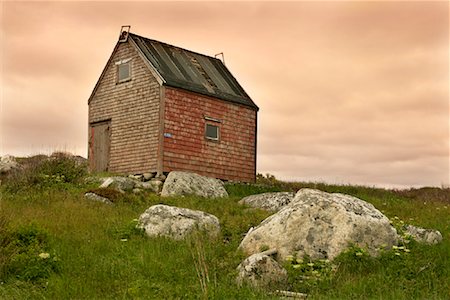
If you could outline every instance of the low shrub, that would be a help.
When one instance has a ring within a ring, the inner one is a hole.
[[[48,233],[36,225],[32,223],[31,224],[20,227],[12,231],[4,228],[3,226],[1,238],[1,276],[2,280],[13,278],[26,281],[31,281],[36,282],[48,278],[54,272],[58,272],[60,266],[59,259],[55,253],[50,250],[48,242]]]
[[[83,177],[87,174],[87,165],[79,161],[74,157],[68,154],[57,153],[49,157],[42,155],[38,155],[26,158],[20,160],[21,167],[10,174],[5,180],[5,187],[10,191],[15,192],[29,188],[43,188],[63,186],[66,184],[77,184],[81,182]]]
[[[325,259],[313,260],[308,256],[306,255],[301,258],[294,256],[288,256],[285,263],[285,267],[288,272],[289,277],[288,282],[292,290],[309,293],[311,289],[320,287],[324,288],[330,281],[334,275],[338,267],[333,263]]]

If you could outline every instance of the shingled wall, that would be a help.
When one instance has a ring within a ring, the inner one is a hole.
[[[109,171],[123,173],[137,173],[157,171],[157,159],[159,128],[160,86],[134,48],[128,43],[120,43],[114,56],[109,62],[104,74],[91,99],[89,106],[89,123],[111,119],[111,138]],[[116,67],[115,62],[132,57],[131,80],[123,83],[116,83]],[[91,148],[88,155],[92,157]]]
[[[255,165],[256,111],[243,105],[238,105],[206,96],[174,88],[166,87],[165,92],[164,154],[163,159],[164,171],[181,170],[191,171],[208,176],[228,180],[236,180],[250,182],[255,181]],[[220,127],[220,141],[212,141],[205,138],[205,130],[206,122]],[[217,119],[221,122],[208,121],[205,117]]]

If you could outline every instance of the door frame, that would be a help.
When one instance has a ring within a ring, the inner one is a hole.
[[[104,125],[108,125],[109,132],[108,134],[108,138],[109,142],[107,146],[108,148],[107,166],[105,171],[109,170],[110,153],[111,145],[111,118],[107,119],[106,119],[89,123],[89,134],[88,149],[89,147],[88,156],[89,168],[91,172],[93,172],[97,171],[95,161],[96,163],[95,156],[96,154],[94,153],[95,127]]]

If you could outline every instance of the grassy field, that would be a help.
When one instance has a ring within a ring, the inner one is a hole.
[[[5,179],[0,187],[0,299],[7,299],[259,299],[276,299],[272,295],[235,285],[236,267],[246,257],[236,250],[243,236],[251,226],[257,225],[270,214],[264,211],[243,207],[237,203],[243,196],[268,191],[295,190],[304,187],[311,187],[330,192],[340,192],[356,196],[373,204],[397,224],[403,222],[423,227],[438,229],[444,237],[443,242],[435,246],[422,245],[412,242],[407,245],[408,252],[394,249],[376,258],[368,257],[362,249],[353,249],[337,258],[335,262],[285,262],[290,275],[289,290],[308,293],[308,299],[450,299],[450,194],[448,189],[427,189],[398,191],[352,186],[340,186],[312,183],[284,183],[273,178],[259,177],[259,185],[227,184],[230,199],[204,199],[195,197],[161,198],[154,194],[124,195],[112,206],[87,201],[82,195],[96,185],[83,182],[84,173],[66,162],[61,168],[58,164],[34,168],[26,176],[22,174],[9,180]],[[147,207],[160,203],[202,210],[216,215],[221,223],[221,236],[212,241],[199,234],[191,236],[188,240],[175,242],[164,238],[148,238],[135,228],[136,220]]]

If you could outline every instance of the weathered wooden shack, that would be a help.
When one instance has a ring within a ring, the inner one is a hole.
[[[250,182],[255,180],[256,168],[257,118],[258,107],[246,93],[221,60],[130,33],[126,30],[122,30],[118,41],[89,99],[89,147],[88,152],[90,169],[94,171],[108,171],[122,173],[169,172],[173,170],[191,171],[208,176],[228,180]]]

